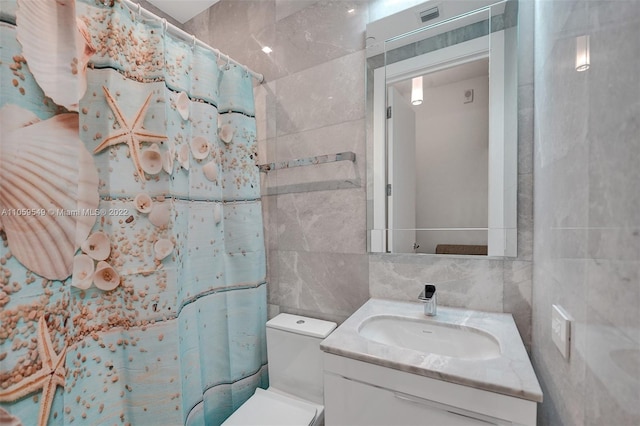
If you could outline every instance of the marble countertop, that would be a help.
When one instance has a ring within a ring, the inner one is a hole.
[[[435,317],[425,317],[422,303],[418,303],[375,299],[370,299],[320,344],[321,349],[326,352],[394,369],[484,390],[538,402],[542,401],[543,395],[536,376],[511,314],[481,312],[477,311],[439,306]],[[387,345],[369,340],[358,333],[359,326],[368,318],[377,315],[391,315],[475,328],[489,333],[499,341],[502,356],[493,359],[481,360],[462,359]]]

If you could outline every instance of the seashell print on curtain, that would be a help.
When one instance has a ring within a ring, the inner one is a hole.
[[[0,418],[17,425],[119,424],[142,425],[219,425],[259,387],[267,386],[265,327],[266,319],[266,265],[259,185],[252,79],[243,68],[218,62],[214,53],[168,34],[160,20],[145,20],[119,1],[73,0],[11,0],[0,2],[0,126]]]

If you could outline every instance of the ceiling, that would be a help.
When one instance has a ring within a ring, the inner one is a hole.
[[[489,67],[489,58],[484,58],[450,68],[426,74],[423,75],[423,85],[424,89],[433,88],[476,77],[488,75]],[[411,90],[411,79],[409,79],[393,84],[403,96],[410,98]]]
[[[184,23],[213,5],[220,0],[146,0],[150,3],[181,23]]]

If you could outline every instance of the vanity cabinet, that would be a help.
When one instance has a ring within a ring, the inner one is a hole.
[[[344,425],[361,426],[416,425],[460,426],[487,426],[487,424],[501,424],[496,420],[482,416],[485,420],[478,419],[479,414],[466,410],[441,404],[414,396],[334,375],[328,374],[325,378],[325,388],[329,395],[335,396],[328,404],[326,425]],[[350,395],[345,398],[339,395]]]
[[[535,402],[409,373],[332,354],[324,353],[324,376],[325,422],[327,426],[358,425],[368,426],[435,425],[439,426],[536,425],[536,406]]]

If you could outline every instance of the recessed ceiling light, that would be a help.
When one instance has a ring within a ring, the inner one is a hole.
[[[268,54],[272,52],[272,49],[268,46],[264,46],[261,50],[266,54]]]
[[[351,14],[355,13],[355,8],[352,8],[348,10],[348,13]]]

